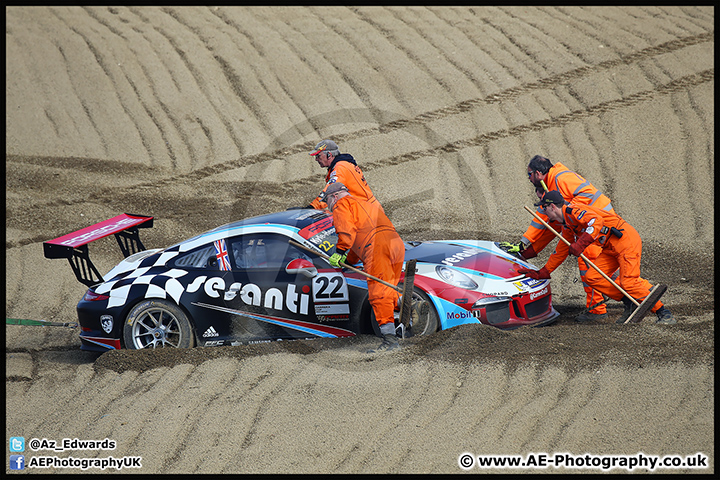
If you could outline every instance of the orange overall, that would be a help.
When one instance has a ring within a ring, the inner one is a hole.
[[[615,213],[609,198],[600,192],[590,183],[578,174],[570,170],[559,162],[553,165],[547,173],[545,181],[548,190],[558,190],[568,204],[572,201],[586,205],[591,205],[608,212]],[[532,245],[534,250],[538,253],[543,249],[554,239],[555,235],[534,218],[522,238],[523,242]],[[578,264],[580,275],[586,295],[586,308],[602,301],[602,296],[591,287],[587,279],[587,274],[597,273],[592,268],[586,265],[585,261],[578,257]],[[590,245],[583,254],[592,261],[600,254],[601,248],[596,245]],[[549,221],[542,209],[538,208],[536,212],[541,218],[549,223],[556,231],[560,231],[561,225]],[[599,315],[606,313],[606,304],[601,304],[588,311]]]
[[[311,207],[321,210],[327,208],[327,203],[322,200],[325,191],[330,184],[337,182],[343,183],[347,187],[350,194],[356,198],[367,200],[369,202],[380,205],[371,190],[361,170],[355,163],[351,156],[346,154],[341,154],[333,163],[328,170],[326,177],[326,184],[321,194],[310,202]],[[344,159],[344,157],[349,157],[350,161]]]
[[[640,277],[640,270],[642,247],[642,241],[637,231],[619,216],[596,207],[581,204],[577,202],[571,202],[569,206],[562,206],[564,222],[562,236],[572,244],[583,233],[589,234],[594,241],[586,248],[595,247],[600,249],[600,253],[592,262],[608,276],[619,268],[619,276],[616,283],[638,302],[642,302],[650,292],[652,286],[650,282]],[[592,288],[615,300],[621,301],[624,295],[591,266],[586,274],[586,280]],[[545,266],[549,272],[553,271],[567,258],[570,249],[564,242],[560,242]],[[650,309],[654,313],[664,305],[659,301]],[[621,232],[622,237],[618,237],[610,231],[612,227]]]
[[[403,242],[378,202],[373,203],[348,195],[339,199],[333,207],[333,220],[338,238],[336,251],[341,252],[351,251],[364,262],[364,271],[393,285],[397,285],[400,281],[405,252],[405,247]],[[399,297],[398,291],[368,278],[369,299],[379,325],[395,322],[393,313]]]

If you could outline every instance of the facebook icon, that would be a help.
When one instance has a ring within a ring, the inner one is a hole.
[[[24,455],[10,455],[10,469],[13,470],[24,470],[25,464]]]

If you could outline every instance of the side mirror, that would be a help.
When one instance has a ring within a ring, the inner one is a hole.
[[[288,263],[284,270],[288,273],[292,275],[301,274],[309,278],[312,278],[316,276],[318,272],[316,268],[313,263],[305,259],[297,258]]]

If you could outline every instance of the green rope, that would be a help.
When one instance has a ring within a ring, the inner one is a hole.
[[[64,327],[75,328],[79,325],[77,323],[65,322],[52,322],[41,320],[19,319],[12,319],[6,317],[6,325],[19,325],[42,326],[59,326]]]

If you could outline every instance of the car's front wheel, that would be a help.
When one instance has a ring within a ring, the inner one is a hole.
[[[419,289],[415,288],[413,292],[413,304],[416,311],[412,316],[411,323],[412,335],[429,335],[436,332],[440,326],[439,316],[428,295]]]
[[[196,344],[191,324],[186,314],[176,305],[168,301],[157,299],[141,301],[129,313],[124,323],[123,334],[125,346],[129,349],[136,349],[166,347],[181,348],[192,348]]]
[[[407,332],[413,336],[418,336],[429,335],[436,332],[440,326],[439,316],[428,295],[416,286],[413,291],[413,306],[417,309],[411,320],[410,332]],[[374,334],[381,337],[380,330],[374,312],[371,307],[371,317],[370,319]],[[396,319],[396,330],[397,336],[401,334],[399,322]],[[398,286],[402,288],[402,282]]]

